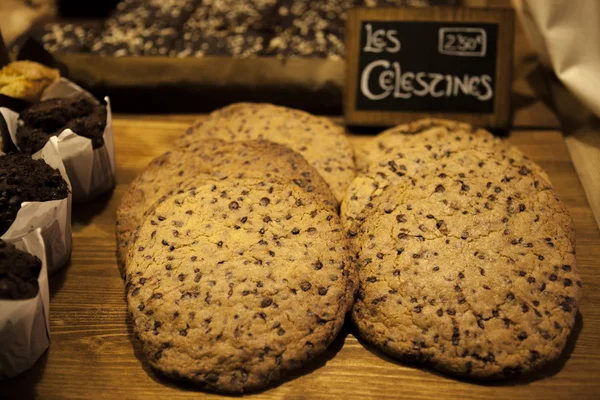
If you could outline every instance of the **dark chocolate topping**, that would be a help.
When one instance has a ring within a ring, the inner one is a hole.
[[[38,279],[41,270],[42,264],[39,258],[24,251],[19,250],[13,245],[5,242],[0,239],[0,299],[7,300],[19,300],[32,298],[36,296],[39,290]]]
[[[42,160],[33,160],[30,156],[22,154],[10,154],[0,157],[0,235],[7,231],[14,221],[23,201],[46,201],[62,199],[67,197],[69,191],[68,186],[58,170],[55,170]]]
[[[50,137],[59,135],[66,129],[70,129],[79,135],[92,139],[93,148],[99,148],[104,144],[103,137],[107,114],[105,104],[95,104],[82,95],[76,97],[51,99],[37,103],[26,109],[19,115],[19,126],[17,132],[17,140],[19,148],[23,153],[32,154],[40,150],[46,143]]]

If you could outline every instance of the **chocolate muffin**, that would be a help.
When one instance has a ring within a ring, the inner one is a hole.
[[[30,156],[22,154],[8,154],[0,158],[0,235],[4,234],[13,223],[23,201],[47,201],[63,199],[68,196],[69,188],[59,171],[54,169],[42,160],[33,160]]]
[[[42,264],[39,258],[24,251],[18,250],[15,246],[0,239],[0,300],[16,300],[29,299],[35,297],[39,291],[38,278],[41,270]]]
[[[17,132],[17,145],[22,153],[33,154],[41,149],[51,136],[57,136],[66,129],[70,129],[81,136],[91,139],[94,150],[104,145],[103,135],[107,116],[106,105],[94,103],[81,94],[75,97],[50,99],[35,104],[21,112]]]

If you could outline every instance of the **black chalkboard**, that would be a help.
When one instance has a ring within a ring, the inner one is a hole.
[[[389,22],[364,20],[361,24],[360,44],[356,92],[356,109],[366,111],[452,112],[457,113],[493,113],[496,90],[496,67],[498,32],[498,25],[493,23],[419,22]]]

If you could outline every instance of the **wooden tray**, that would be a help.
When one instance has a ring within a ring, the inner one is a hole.
[[[159,379],[144,360],[140,345],[133,335],[124,297],[124,285],[116,266],[114,229],[116,208],[128,184],[153,157],[169,149],[172,142],[194,118],[194,116],[169,117],[151,116],[115,116],[114,128],[117,151],[117,187],[113,193],[85,206],[75,205],[73,217],[73,251],[70,264],[51,279],[51,347],[32,369],[18,377],[0,385],[0,398],[17,398],[154,399],[217,397]],[[574,219],[577,237],[577,258],[584,285],[584,294],[575,330],[560,360],[542,371],[530,377],[498,384],[479,384],[452,379],[427,369],[401,364],[386,357],[357,340],[350,325],[346,326],[327,352],[310,365],[276,387],[252,396],[257,399],[374,399],[397,398],[435,399],[448,398],[573,399],[598,398],[600,392],[600,235],[561,134],[557,130],[512,131],[509,140],[545,168]],[[353,143],[359,147],[369,136],[352,136]]]

